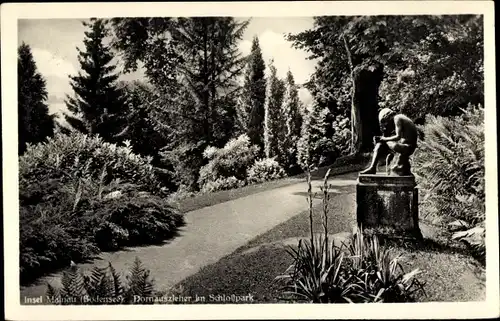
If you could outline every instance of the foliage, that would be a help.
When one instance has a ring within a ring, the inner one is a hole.
[[[230,17],[198,17],[188,18],[122,18],[112,19],[114,34],[113,44],[123,55],[130,70],[136,69],[139,61],[144,65],[148,79],[155,87],[164,105],[168,127],[169,143],[161,151],[162,159],[168,167],[172,167],[177,183],[196,191],[200,167],[206,164],[202,154],[206,147],[211,146],[220,147],[233,137],[236,123],[236,99],[240,94],[239,78],[243,72],[246,59],[240,55],[238,45],[249,22],[239,22]]]
[[[336,115],[332,123],[332,126],[335,130],[332,137],[333,145],[337,151],[339,156],[345,156],[349,155],[351,151],[350,149],[351,135],[350,124],[349,119],[340,115]]]
[[[219,178],[214,181],[207,181],[202,187],[200,192],[203,193],[208,193],[225,190],[233,189],[241,187],[245,185],[245,181],[240,180],[234,177],[235,176],[231,176],[229,177],[223,177]]]
[[[149,298],[153,298],[157,293],[154,288],[154,281],[150,276],[150,271],[144,268],[141,261],[136,257],[125,280],[117,272],[110,262],[107,267],[102,268],[96,266],[88,273],[84,273],[75,266],[64,272],[62,278],[62,288],[57,288],[48,283],[47,286],[46,296],[51,304],[60,305],[72,304],[87,305],[130,304],[144,304]],[[136,296],[142,299],[140,303],[136,300]],[[149,303],[155,302],[150,300]]]
[[[429,29],[415,43],[409,46],[401,53],[406,66],[387,70],[387,75],[380,92],[386,106],[402,112],[415,119],[423,119],[428,114],[446,116],[459,115],[468,104],[483,104],[484,98],[483,37],[483,25],[482,16],[462,16],[426,17],[419,22],[415,18],[414,25],[421,29]]]
[[[258,38],[255,36],[252,42],[251,52],[247,60],[244,78],[244,82],[242,92],[242,97],[239,101],[238,110],[239,126],[243,132],[249,136],[251,143],[257,145],[262,152],[264,148],[263,138],[264,134],[263,123],[264,125],[264,108],[266,93],[265,64],[263,58]]]
[[[365,237],[362,232],[358,232],[354,236],[349,247],[350,258],[349,265],[350,273],[353,278],[353,283],[354,297],[361,302],[411,302],[415,300],[414,294],[420,291],[424,293],[424,285],[415,277],[422,272],[418,268],[406,273],[400,263],[402,258],[399,256],[394,256],[390,248],[380,245],[377,236]]]
[[[201,168],[198,182],[200,187],[205,190],[204,186],[210,183],[218,181],[222,182],[226,179],[233,177],[237,180],[244,181],[246,177],[246,171],[254,162],[258,152],[258,147],[255,145],[251,145],[249,137],[245,134],[243,134],[236,138],[231,140],[222,148],[218,149],[214,147],[209,147],[205,150],[204,154],[209,163]]]
[[[283,96],[285,91],[284,82],[276,76],[277,71],[272,60],[268,66],[270,71],[267,82],[266,93],[264,121],[264,150],[266,158],[275,157],[280,157],[282,156],[279,149],[279,143],[285,136],[286,125],[282,116],[282,109]]]
[[[80,66],[82,71],[76,76],[70,76],[71,86],[75,93],[74,97],[68,96],[66,103],[68,109],[72,114],[66,114],[65,118],[72,127],[84,133],[98,134],[107,141],[114,142],[121,140],[120,137],[126,129],[123,123],[126,107],[122,93],[117,87],[116,81],[119,75],[113,73],[117,67],[111,64],[113,57],[110,47],[104,44],[104,38],[108,36],[107,21],[100,19],[91,19],[90,23],[82,22],[89,30],[85,32],[84,51],[78,49]]]
[[[131,146],[135,153],[145,156],[152,156],[154,164],[159,164],[159,151],[169,143],[169,125],[168,113],[164,110],[165,105],[153,86],[145,82],[139,81],[133,81],[129,82],[121,82],[118,84],[119,88],[124,94],[128,107],[128,114],[125,121],[128,125],[128,131],[121,137],[130,141]]]
[[[349,297],[352,287],[347,283],[345,275],[345,269],[342,269],[342,265],[345,259],[345,254],[335,247],[331,247],[325,242],[323,237],[321,236],[312,243],[308,240],[300,240],[297,249],[290,248],[289,252],[295,262],[279,278],[285,280],[284,290],[284,294],[290,296],[291,300],[304,301],[314,303],[347,303],[351,301]]]
[[[286,174],[284,170],[278,162],[273,158],[267,158],[258,160],[248,169],[247,174],[247,181],[250,183],[261,183],[267,181],[283,178]]]
[[[311,92],[316,103],[322,108],[327,108],[332,115],[351,118],[353,76],[352,71],[368,69],[378,64],[383,64],[384,76],[379,91],[381,105],[404,113],[419,123],[426,114],[449,116],[458,114],[469,104],[482,104],[484,99],[483,88],[484,84],[483,67],[483,16],[459,15],[446,16],[319,16],[314,18],[313,28],[287,37],[295,47],[310,52],[310,58],[317,61],[316,68],[306,86]]]
[[[38,71],[30,47],[24,43],[18,49],[18,135],[19,139],[18,144],[18,151],[21,156],[26,149],[26,143],[36,144],[43,141],[54,134],[55,126],[53,116],[49,115],[48,107],[46,103],[47,97],[46,81]]]
[[[105,199],[100,203],[90,207],[86,214],[97,216],[105,220],[106,224],[99,226],[94,237],[96,243],[102,250],[114,250],[124,245],[156,244],[172,236],[177,226],[182,225],[182,218],[177,211],[161,198],[157,196],[149,195],[141,195],[137,193],[130,193],[121,197]],[[117,233],[120,237],[115,237]]]
[[[484,99],[483,88],[484,84],[483,57],[483,16],[461,15],[439,16],[319,16],[314,18],[313,28],[287,37],[295,47],[310,52],[309,58],[317,61],[315,71],[305,85],[311,92],[316,103],[322,108],[326,108],[332,116],[348,117],[351,125],[352,152],[359,152],[365,149],[371,149],[371,136],[376,134],[376,127],[370,119],[376,118],[376,105],[379,100],[379,107],[389,107],[408,116],[417,123],[423,123],[426,114],[447,116],[460,114],[467,104],[482,104]],[[332,122],[335,117],[327,117],[328,122]],[[368,94],[359,92],[368,90]],[[332,135],[324,134],[328,139]],[[368,78],[362,77],[363,72]]]
[[[451,230],[455,233],[454,238],[463,240],[470,244],[479,254],[484,256],[485,246],[484,240],[485,230],[485,167],[484,108],[470,106],[462,115],[451,118],[428,116],[426,124],[422,129],[424,136],[424,140],[417,150],[415,157],[415,171],[425,192],[425,201],[430,210],[435,210],[439,216],[443,216],[450,225]]]
[[[79,237],[79,226],[70,224],[66,225],[61,224],[65,219],[68,220],[68,214],[60,211],[60,207],[52,206],[48,204],[45,206],[25,206],[21,205],[20,210],[20,278],[21,282],[30,281],[38,276],[69,264],[71,260],[78,262],[90,257],[94,254],[100,251],[89,239]]]
[[[176,67],[184,61],[181,55],[175,48],[176,43],[170,37],[172,28],[175,28],[176,19],[167,17],[163,18],[157,17],[151,18],[114,18],[110,19],[112,38],[111,44],[114,49],[118,51],[124,63],[124,72],[136,71],[141,65],[145,70],[145,74],[150,82],[157,88],[177,87],[177,72]]]
[[[155,242],[173,235],[176,226],[180,224],[179,218],[175,211],[159,196],[163,190],[150,163],[150,159],[134,154],[129,146],[121,147],[105,142],[99,137],[92,137],[76,132],[69,135],[58,134],[44,143],[33,146],[29,145],[24,155],[19,158],[20,220],[20,264],[22,279],[68,264],[70,260],[79,261],[89,257],[100,249],[115,249],[125,245]],[[119,199],[109,198],[104,194],[111,192],[122,195]],[[133,191],[145,191],[139,193]]]
[[[57,268],[67,266],[71,261],[80,262],[103,250],[114,250],[127,246],[158,243],[175,235],[175,229],[183,223],[183,217],[162,198],[140,190],[137,185],[121,183],[118,179],[107,184],[104,172],[99,179],[89,178],[72,179],[64,178],[36,181],[31,182],[21,188],[20,201],[20,268],[22,281],[29,281],[29,277],[34,277]]]
[[[279,142],[278,146],[281,157],[280,157],[282,165],[286,168],[288,172],[294,172],[297,167],[297,142],[299,138],[302,124],[301,103],[298,94],[298,88],[296,84],[292,72],[288,71],[285,81],[285,90],[281,110],[282,116],[286,126],[282,129],[284,133],[281,140]]]
[[[44,143],[34,146],[29,146],[25,154],[19,160],[20,189],[27,193],[26,185],[33,185],[45,180],[61,178],[84,177],[91,177],[98,180],[104,168],[108,180],[119,179],[125,183],[132,183],[154,193],[159,193],[161,186],[150,163],[150,158],[145,158],[133,153],[128,145],[122,147],[106,142],[100,137],[93,137],[76,132],[69,135],[58,134]]]
[[[332,164],[340,152],[337,149],[332,138],[339,138],[332,135],[328,136],[326,135],[327,131],[331,129],[327,120],[329,115],[329,112],[327,108],[320,108],[319,104],[313,103],[309,110],[306,111],[302,125],[301,131],[301,135],[297,143],[297,161],[301,168],[306,169],[310,167],[316,167],[328,164]]]
[[[398,262],[400,258],[394,257],[389,249],[379,245],[377,237],[365,238],[363,231],[359,231],[352,236],[347,251],[345,243],[339,247],[328,238],[328,209],[329,200],[328,171],[325,176],[321,190],[323,194],[323,212],[321,218],[324,232],[318,236],[313,235],[313,207],[312,200],[313,196],[311,183],[310,172],[307,172],[309,210],[310,214],[310,239],[300,240],[297,248],[290,247],[288,251],[293,259],[293,264],[276,280],[283,281],[283,288],[284,299],[317,303],[356,303],[379,302],[406,302],[413,301],[415,292],[423,289],[422,285],[415,277],[419,272],[418,268],[406,274]]]

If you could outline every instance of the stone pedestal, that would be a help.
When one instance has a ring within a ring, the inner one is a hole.
[[[414,176],[405,176],[387,175],[385,172],[380,174],[360,174],[358,178],[356,195],[357,213],[357,224],[364,229],[369,228],[384,230],[389,230],[393,233],[403,236],[411,236],[419,239],[423,238],[418,224],[418,192]]]

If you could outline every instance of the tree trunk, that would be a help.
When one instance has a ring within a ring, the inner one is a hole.
[[[353,87],[352,94],[351,123],[353,153],[358,153],[371,152],[373,148],[373,137],[380,134],[380,128],[378,118],[378,91],[383,78],[383,64],[376,63],[368,66],[360,65],[355,67],[352,74]]]

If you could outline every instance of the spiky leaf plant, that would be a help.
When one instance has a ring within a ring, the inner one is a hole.
[[[308,240],[300,240],[297,249],[292,248],[288,249],[289,254],[293,257],[294,263],[277,279],[284,281],[283,292],[285,299],[296,301],[302,301],[314,303],[346,303],[351,302],[349,297],[352,288],[346,278],[343,263],[345,257],[343,252],[334,246],[327,243],[324,237],[322,236],[314,240],[314,245]]]
[[[423,286],[415,277],[421,272],[417,269],[405,274],[400,262],[400,257],[395,257],[390,249],[380,245],[376,236],[370,237],[365,237],[363,231],[359,231],[352,236],[348,246],[336,246],[334,242],[328,239],[328,223],[329,199],[328,170],[321,189],[323,193],[322,220],[323,233],[316,237],[313,231],[313,210],[312,199],[313,195],[310,174],[307,173],[310,228],[310,240],[300,240],[297,248],[291,247],[286,249],[293,259],[293,264],[281,275],[275,279],[282,282],[283,299],[294,301],[302,301],[314,303],[351,303],[374,302],[405,302],[414,300],[415,291],[423,290]]]
[[[415,276],[422,272],[417,268],[406,274],[400,262],[401,257],[393,255],[391,249],[385,246],[381,246],[376,236],[365,237],[361,231],[353,235],[351,244],[349,248],[350,255],[349,260],[348,273],[352,278],[353,300],[357,302],[410,302],[415,300],[414,294],[418,291],[424,291],[423,286]]]

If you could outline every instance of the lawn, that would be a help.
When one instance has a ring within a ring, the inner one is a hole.
[[[267,303],[280,302],[280,292],[274,281],[275,277],[283,273],[292,261],[285,248],[296,245],[299,239],[309,236],[309,213],[305,211],[252,240],[244,246],[214,264],[204,267],[197,273],[179,283],[175,288],[185,295],[209,297],[210,294],[237,295],[245,295],[252,294],[256,303]],[[426,295],[420,295],[417,301],[473,301],[485,299],[484,274],[479,263],[472,258],[460,244],[448,242],[438,229],[422,220],[420,224],[425,238],[424,243],[417,246],[411,243],[388,243],[393,249],[395,255],[399,254],[403,255],[402,264],[407,272],[417,267],[423,271],[419,279],[426,283],[425,287]],[[345,239],[355,222],[355,198],[354,187],[350,186],[333,192],[330,199],[329,207],[336,210],[329,212],[329,234],[334,234],[340,241]],[[321,208],[315,208],[313,231],[318,233],[322,231],[319,219]]]

